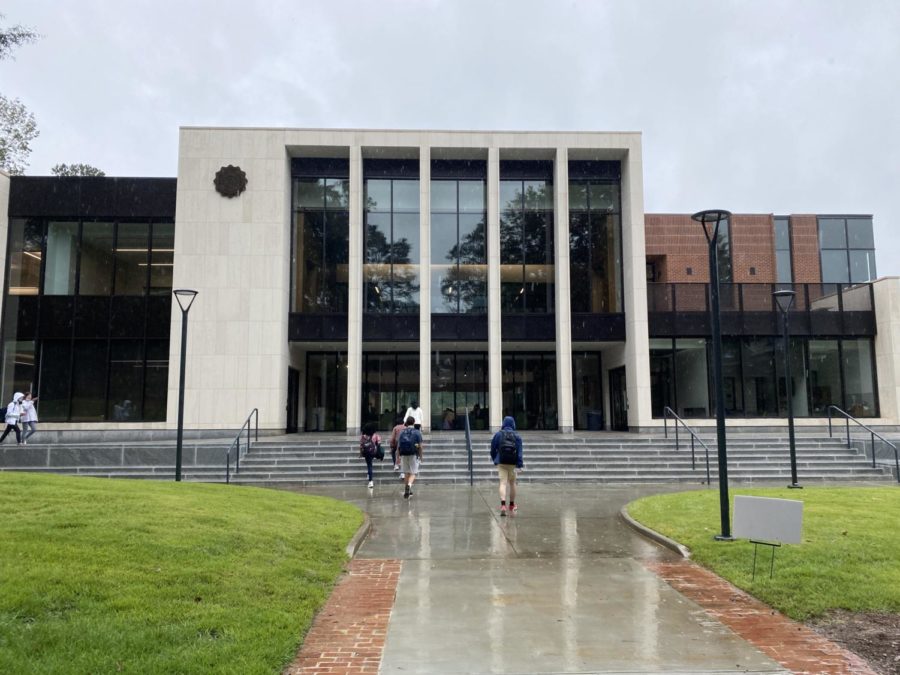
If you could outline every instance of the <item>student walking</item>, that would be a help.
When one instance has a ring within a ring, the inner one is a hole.
[[[13,396],[12,401],[8,404],[5,417],[6,427],[2,435],[0,435],[0,443],[2,443],[11,431],[15,432],[17,444],[21,444],[21,437],[20,430],[18,426],[22,411],[22,407],[21,402],[25,396],[20,392],[16,392]]]
[[[22,403],[22,425],[23,429],[22,440],[22,444],[27,444],[27,439],[31,437],[36,431],[38,418],[34,403],[38,400],[38,397],[33,397],[32,392],[27,392]]]
[[[376,432],[376,423],[370,422],[363,427],[359,445],[360,449],[360,456],[366,461],[368,488],[374,488],[373,475],[373,462],[376,457],[381,440],[380,437]]]
[[[399,435],[405,427],[404,418],[397,418],[390,437],[390,447],[393,466],[393,470],[396,472],[400,472],[400,461],[398,453],[398,449]],[[403,479],[404,475],[401,473],[399,478]]]
[[[500,516],[517,513],[516,496],[516,484],[517,470],[524,468],[522,439],[516,431],[515,420],[510,416],[506,416],[503,421],[501,429],[492,437],[490,453],[492,461],[498,469],[500,483],[499,488],[501,502],[500,509]],[[507,496],[510,501],[507,507]]]
[[[398,451],[401,462],[401,471],[405,478],[404,498],[408,499],[413,496],[412,486],[417,476],[423,453],[423,437],[421,431],[414,428],[415,420],[413,416],[407,416],[404,429],[400,433],[398,441]]]
[[[414,420],[414,429],[421,430],[423,422],[423,412],[417,401],[414,398],[411,402],[409,407],[404,415],[404,421],[411,416]]]

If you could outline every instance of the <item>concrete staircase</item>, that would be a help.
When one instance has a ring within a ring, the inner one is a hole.
[[[695,445],[696,469],[691,468],[690,439],[681,434],[681,450],[676,450],[674,438],[665,439],[661,434],[618,434],[602,433],[565,435],[535,432],[524,434],[526,469],[519,478],[526,482],[553,482],[586,481],[604,483],[649,483],[672,482],[698,483],[706,480],[705,450],[699,443]],[[241,471],[230,478],[238,484],[346,485],[365,484],[365,464],[358,456],[357,443],[344,436],[308,434],[261,439],[241,461]],[[95,476],[173,480],[174,443],[152,443],[138,446],[114,444],[71,452],[71,464],[57,454],[46,466],[5,466],[0,468]],[[887,468],[872,469],[870,458],[819,431],[797,435],[798,475],[801,483],[848,481],[872,481],[889,482],[895,479]],[[729,481],[733,482],[790,482],[789,451],[786,433],[728,432]],[[458,433],[434,433],[427,440],[420,480],[431,485],[469,482],[465,436]],[[194,461],[182,467],[184,481],[225,482],[224,447],[217,441],[186,443],[186,453]],[[477,431],[473,436],[474,479],[478,481],[494,480],[496,474],[488,453],[490,434]],[[388,457],[384,462],[376,462],[375,481],[384,485],[399,482]],[[710,449],[710,471],[713,484],[717,480],[715,436],[705,432],[704,439]],[[55,448],[54,453],[66,452],[67,448]]]

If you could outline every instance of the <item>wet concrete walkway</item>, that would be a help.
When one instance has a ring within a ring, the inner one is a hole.
[[[402,561],[396,597],[387,630],[380,673],[779,673],[787,671],[646,568],[645,564],[678,560],[674,554],[634,533],[617,516],[622,505],[645,494],[660,492],[666,487],[630,487],[525,485],[521,490],[517,516],[500,518],[496,488],[492,485],[440,487],[422,485],[410,501],[403,500],[400,487],[305,489],[354,502],[370,514],[373,530],[357,554],[357,559],[398,559]]]

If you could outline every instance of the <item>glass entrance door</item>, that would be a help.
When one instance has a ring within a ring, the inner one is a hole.
[[[610,402],[611,422],[612,430],[617,431],[628,431],[627,403],[626,382],[626,371],[624,366],[609,371]]]

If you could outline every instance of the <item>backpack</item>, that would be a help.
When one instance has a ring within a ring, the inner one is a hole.
[[[407,456],[416,454],[416,438],[415,429],[411,427],[406,427],[400,434],[398,444],[398,448],[400,456]]]
[[[517,438],[515,432],[508,430],[501,430],[502,436],[499,448],[499,464],[510,465],[518,465],[518,457]]]
[[[360,455],[363,457],[375,457],[377,450],[376,444],[371,436],[364,435],[360,442]]]

